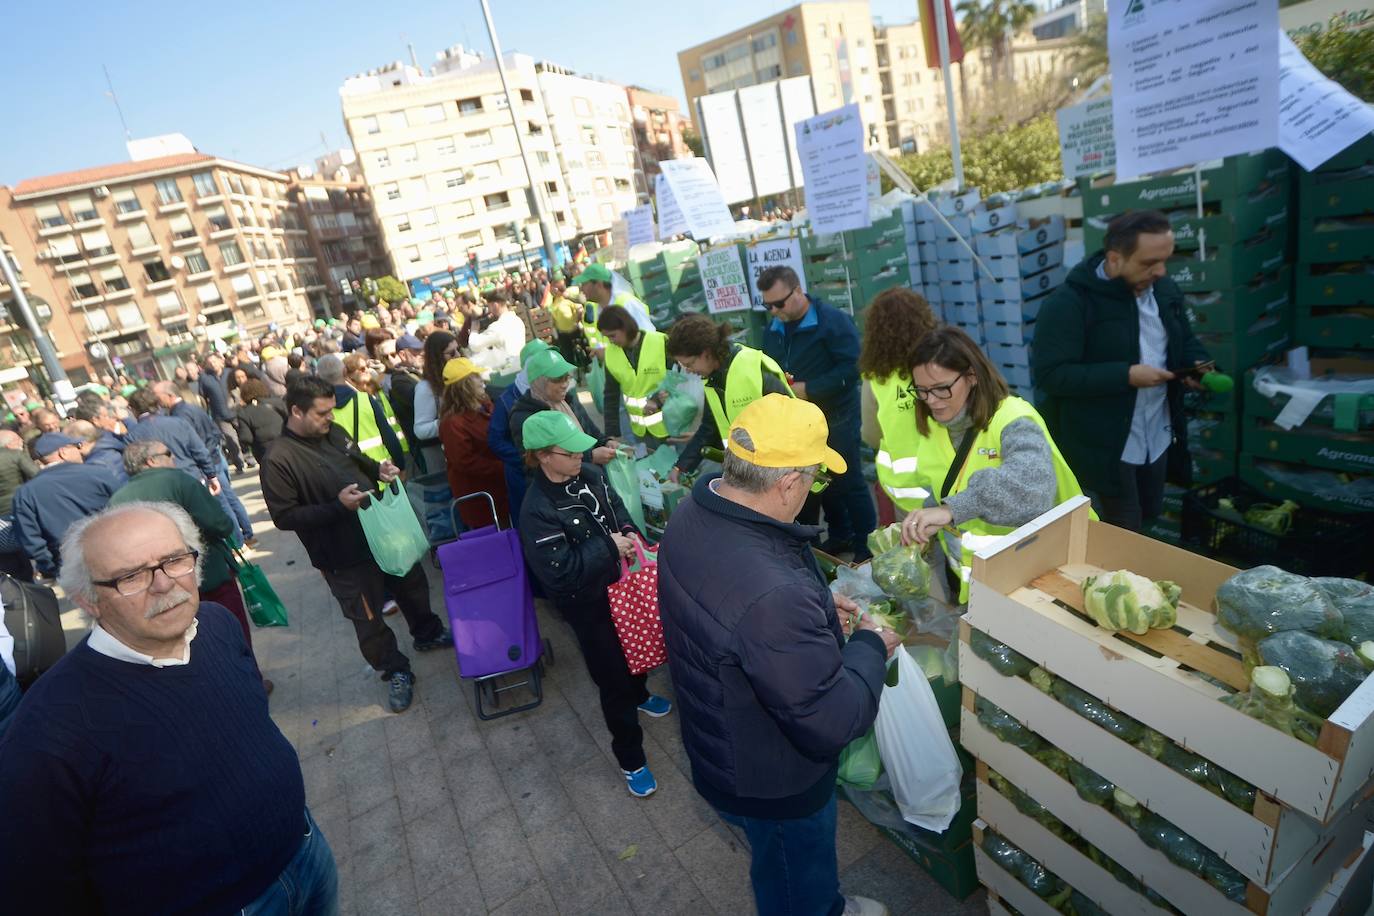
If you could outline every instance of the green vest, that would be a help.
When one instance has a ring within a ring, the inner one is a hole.
[[[333,420],[353,437],[361,452],[379,463],[391,458],[379,429],[367,395],[363,392],[355,391],[355,396],[344,407],[336,407],[333,412]],[[408,450],[408,446],[385,392],[379,392],[376,396],[380,401],[388,424],[400,442],[403,452]]]
[[[607,373],[614,377],[619,384],[632,430],[637,437],[649,434],[665,439],[668,435],[661,407],[651,406],[650,400],[658,391],[666,375],[666,335],[656,331],[640,331],[642,339],[637,366],[632,368],[623,349],[608,341],[605,346],[605,365]],[[615,409],[613,405],[605,404],[605,410]]]
[[[766,370],[780,380],[790,393],[791,389],[784,372],[774,360],[759,350],[742,346],[732,360],[726,375],[724,405],[715,389],[709,385],[704,386],[705,400],[724,444],[732,422],[743,409],[763,396],[763,371]]]
[[[1033,406],[1019,397],[1009,396],[1003,400],[987,427],[978,433],[963,465],[950,489],[951,495],[965,489],[971,476],[978,471],[1001,465],[1000,448],[1002,430],[1010,423],[1020,418],[1031,418],[1040,426],[1051,449],[1057,485],[1056,505],[1082,493],[1075,476],[1062,457],[1043,420]],[[939,533],[948,563],[958,574],[960,583],[959,604],[967,603],[973,554],[1015,529],[1009,527],[992,525],[980,519],[971,519],[956,527],[961,531],[958,539],[943,529]],[[954,457],[954,447],[944,427],[930,420],[928,436],[917,436],[916,465],[929,473],[932,490],[941,486]]]
[[[898,509],[908,513],[925,505],[933,490],[942,483],[954,458],[954,452],[947,435],[942,438],[946,454],[937,454],[936,443],[930,443],[923,456],[918,456],[920,435],[915,422],[916,400],[909,390],[910,377],[901,373],[896,373],[882,380],[868,379],[877,403],[877,416],[880,428],[880,441],[875,460],[878,481]]]

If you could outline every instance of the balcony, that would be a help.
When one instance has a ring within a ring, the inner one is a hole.
[[[159,281],[149,281],[145,283],[145,291],[149,293],[164,291],[174,287],[176,281],[169,277],[168,279]]]
[[[119,255],[111,248],[99,250],[101,252],[87,252],[87,263],[91,266],[98,266],[116,262],[119,260]]]
[[[235,264],[229,265],[225,265],[222,269],[223,273],[227,274],[238,273],[248,269],[250,266],[246,260]]]
[[[157,212],[161,215],[165,215],[180,212],[184,212],[188,210],[189,206],[185,200],[168,203],[160,203],[157,208]]]
[[[199,246],[201,241],[199,235],[193,232],[192,234],[172,240],[172,248],[177,249]]]
[[[141,321],[136,324],[125,327],[116,328],[112,327],[102,332],[94,333],[89,334],[88,340],[105,340],[128,336],[149,330],[149,326],[146,321]]]
[[[235,301],[237,305],[241,307],[250,304],[260,302],[262,297],[260,292],[256,291],[248,295],[237,296]]]
[[[99,228],[105,226],[105,222],[96,211],[91,211],[81,214],[74,214],[73,221],[70,228],[77,230],[83,230]]]
[[[161,254],[161,246],[155,243],[150,245],[134,248],[130,252],[131,256],[137,258],[152,254]]]
[[[199,196],[195,199],[198,206],[206,206],[220,203],[225,199],[222,193],[217,192],[206,196]]]
[[[79,269],[83,269],[89,266],[86,260],[79,255],[74,256],[69,256],[73,260],[63,260],[56,263],[53,266],[54,271],[58,273],[66,273],[72,270]]]
[[[66,223],[65,218],[59,218],[60,222],[53,220],[43,221],[39,223],[38,234],[41,238],[46,238],[72,231],[72,227]]]
[[[134,296],[134,291],[132,287],[127,285],[121,288],[114,288],[108,285],[105,288],[105,293],[104,300],[107,302],[121,301]]]
[[[99,294],[93,285],[89,287],[85,287],[80,290],[73,290],[73,305],[77,307],[84,308],[104,302],[104,296]]]
[[[185,277],[186,282],[199,282],[213,278],[214,274],[213,270],[207,269],[200,272],[189,274]]]
[[[212,224],[212,229],[209,235],[210,240],[219,240],[233,237],[236,231],[234,227],[230,226],[222,228],[213,228]]]

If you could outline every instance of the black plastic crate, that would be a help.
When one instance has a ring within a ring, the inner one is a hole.
[[[1242,568],[1271,564],[1298,575],[1359,577],[1374,572],[1374,515],[1336,513],[1300,505],[1293,515],[1291,525],[1282,535],[1244,521],[1244,513],[1256,504],[1275,505],[1275,499],[1232,477],[1194,489],[1184,496],[1183,536],[1190,549]],[[1229,499],[1233,508],[1230,512],[1220,502]]]

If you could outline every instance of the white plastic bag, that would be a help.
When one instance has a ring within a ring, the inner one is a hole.
[[[905,821],[933,832],[944,832],[960,809],[962,769],[927,678],[903,646],[894,651],[893,663],[898,669],[898,685],[883,690],[875,724],[875,733],[884,769],[889,776],[894,797]]]

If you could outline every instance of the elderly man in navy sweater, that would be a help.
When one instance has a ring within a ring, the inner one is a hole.
[[[195,524],[184,510],[167,503],[132,502],[74,523],[63,543],[62,587],[95,620],[91,633],[30,687],[0,744],[0,831],[0,886],[6,912],[69,914],[336,914],[337,872],[330,848],[305,806],[303,778],[295,751],[269,716],[266,695],[239,626],[225,607],[197,600],[201,544]]]

